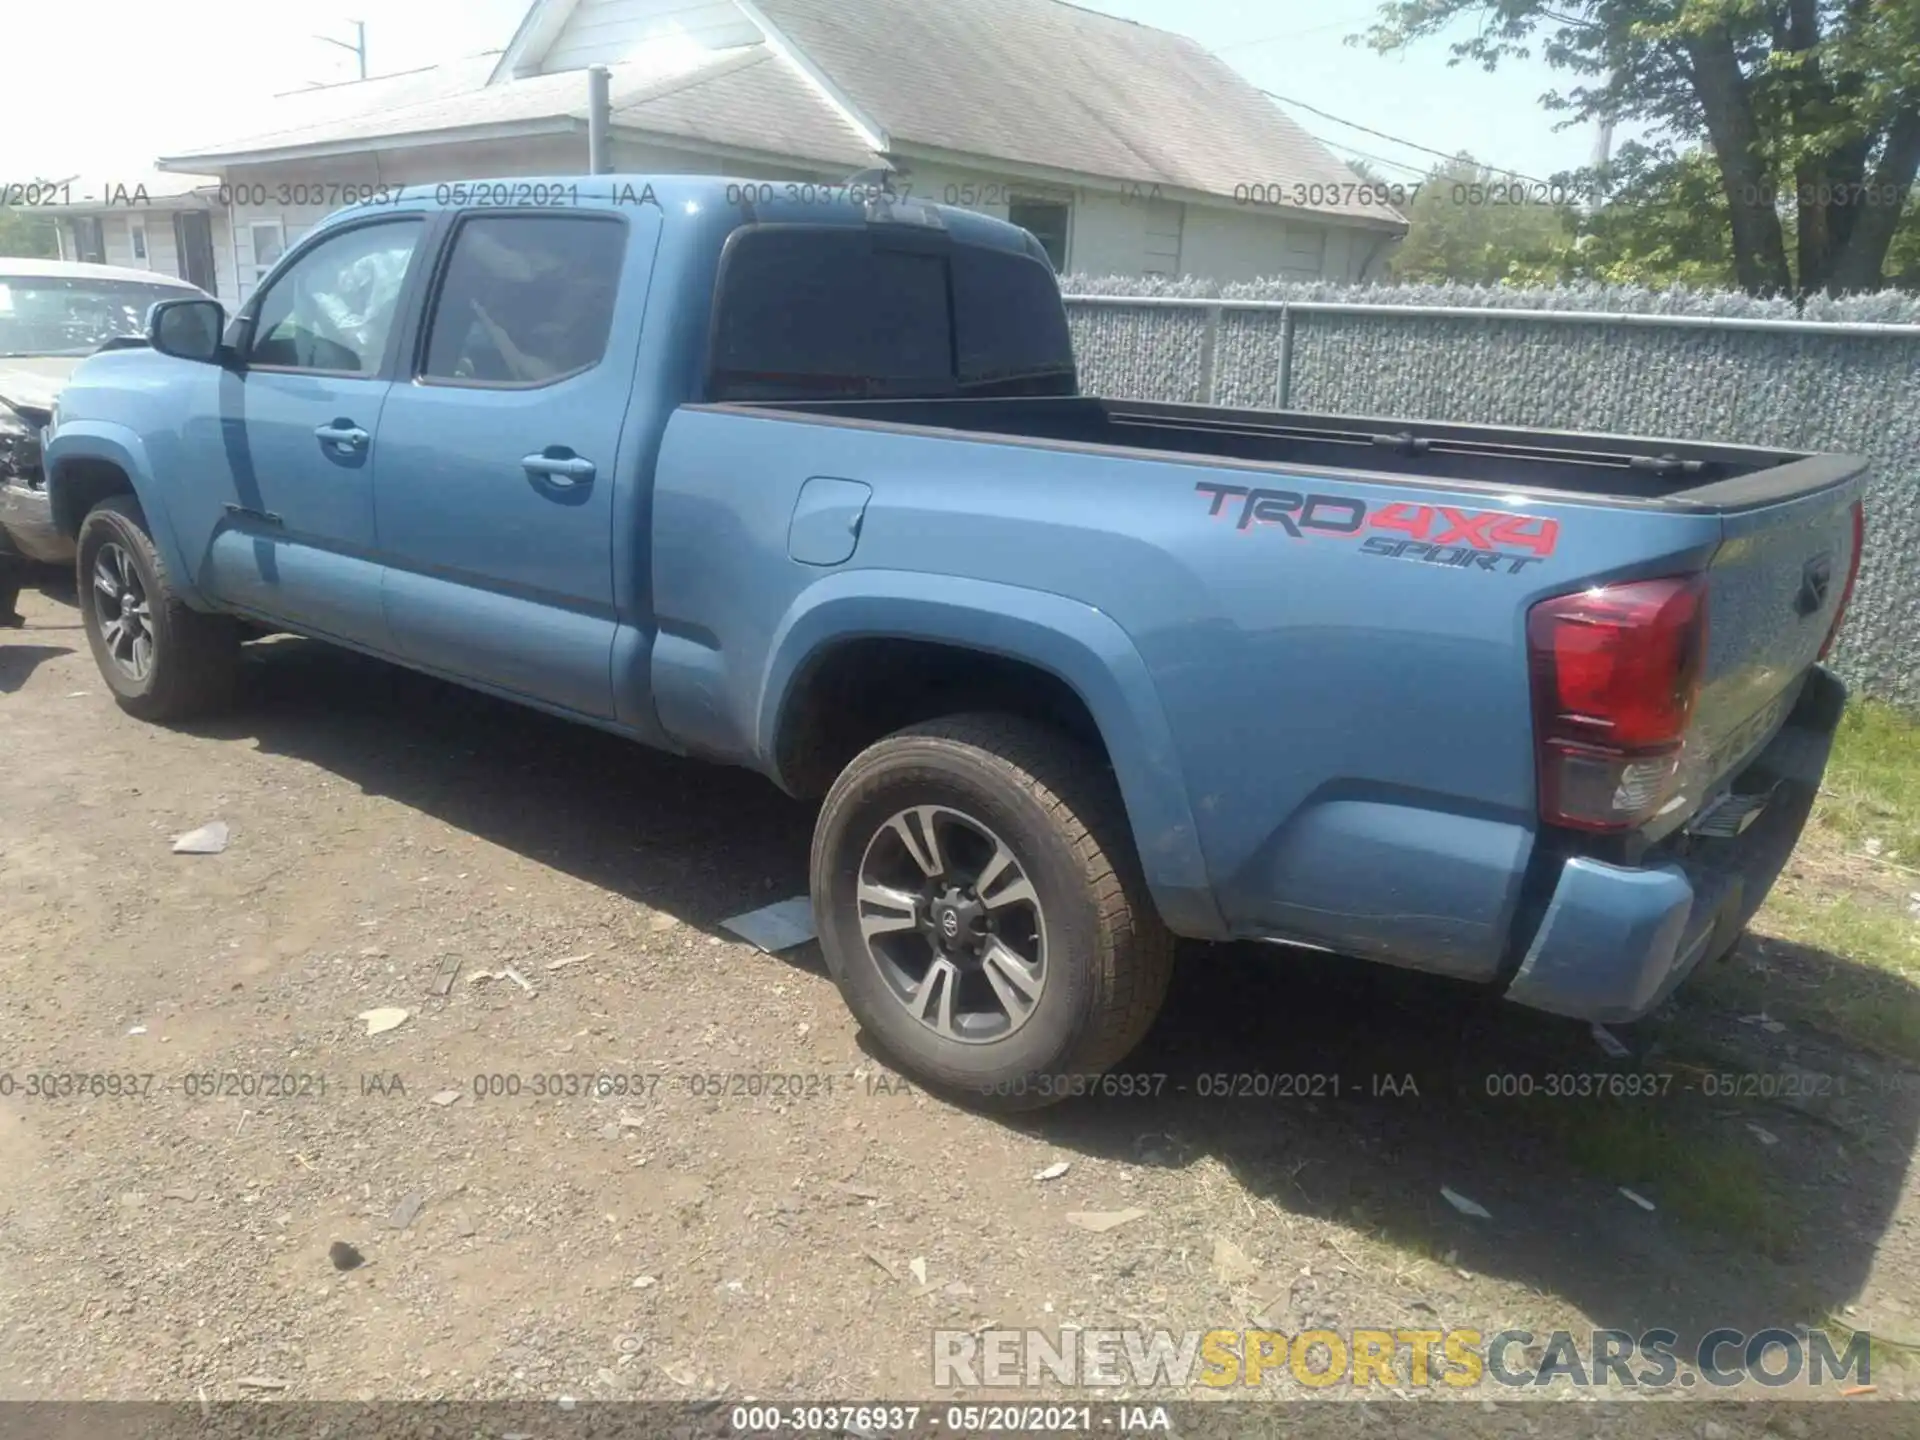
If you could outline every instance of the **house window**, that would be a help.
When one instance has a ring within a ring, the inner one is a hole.
[[[100,264],[105,264],[105,249],[102,222],[99,217],[75,217],[72,221],[77,261]]]
[[[1009,204],[1009,219],[1011,223],[1029,231],[1041,242],[1056,272],[1064,271],[1067,259],[1070,216],[1070,206],[1067,202],[1021,198],[1015,198]]]
[[[144,222],[134,221],[129,224],[129,231],[133,261],[136,265],[145,268],[150,266],[147,234]]]
[[[248,228],[253,257],[252,279],[256,285],[265,277],[285,251],[284,225],[280,219],[252,221]]]

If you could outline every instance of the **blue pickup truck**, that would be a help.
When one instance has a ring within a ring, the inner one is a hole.
[[[1142,1038],[1164,997],[1178,937],[1300,944],[1475,981],[1521,1004],[1581,1019],[1632,1021],[1737,938],[1795,844],[1823,771],[1845,691],[1821,663],[1842,621],[1862,548],[1862,461],[1736,446],[1107,400],[1080,394],[1063,300],[1040,245],[1007,223],[855,187],[837,190],[696,178],[601,177],[415,188],[336,214],[301,241],[232,318],[204,298],[155,305],[145,347],[88,359],[63,392],[44,445],[53,517],[76,540],[84,624],[104,679],[132,715],[171,722],[228,701],[243,634],[262,627],[319,637],[679,753],[754,768],[797,797],[821,798],[810,883],[824,953],[852,1011],[903,1067],[929,1084],[1017,1107],[1085,1089]]]

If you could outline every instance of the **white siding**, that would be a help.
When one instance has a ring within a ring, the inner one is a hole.
[[[130,230],[128,218],[123,214],[109,214],[101,217],[101,225],[105,264],[122,267],[147,268],[143,265],[136,265],[131,252]]]
[[[100,217],[105,263],[135,269],[144,269],[169,278],[186,278],[181,267],[173,211],[138,208],[110,212]],[[233,303],[231,254],[227,247],[223,213],[211,211],[217,295],[229,304]],[[147,242],[147,256],[144,261],[134,254],[133,227],[144,226]],[[71,237],[62,233],[63,253],[70,257],[74,249]]]
[[[1355,277],[1358,264],[1377,241],[1374,236],[1342,226],[1332,226],[1290,218],[1285,220],[1250,209],[1242,211],[1196,205],[1187,207],[1187,224],[1181,260],[1183,274],[1226,282],[1267,278],[1348,280]]]
[[[1147,275],[1178,277],[1181,273],[1186,205],[1148,201],[1124,201],[1123,203],[1140,205],[1144,211],[1143,225],[1146,243],[1145,266]]]
[[[1068,269],[1077,274],[1134,276],[1180,273],[1179,259],[1185,225],[1181,205],[1150,193],[1116,192],[1117,186],[1083,188],[1077,200]]]
[[[540,65],[544,74],[582,68],[592,64],[615,64],[637,59],[650,47],[666,52],[712,51],[756,43],[763,38],[759,29],[729,0],[580,0]]]
[[[1254,210],[1182,203],[1164,198],[1156,187],[1089,178],[1075,187],[1030,180],[993,170],[989,161],[977,167],[912,160],[904,183],[914,197],[962,206],[1006,220],[1010,197],[1063,200],[1071,204],[1067,271],[1090,275],[1197,277],[1230,282],[1268,277],[1345,280],[1357,278],[1359,267],[1379,241],[1374,235],[1343,227],[1287,219]]]

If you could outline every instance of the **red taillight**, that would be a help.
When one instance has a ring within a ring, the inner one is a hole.
[[[1852,508],[1852,555],[1839,606],[1835,613],[1831,628],[1821,648],[1818,658],[1824,661],[1835,643],[1844,622],[1855,588],[1863,556],[1865,535],[1864,524],[1864,501],[1857,499]]]
[[[1680,775],[1681,749],[1698,695],[1705,663],[1707,624],[1705,575],[1614,585],[1547,600],[1532,607],[1528,621],[1542,818],[1552,824],[1602,831],[1627,830],[1650,818],[1670,799]]]

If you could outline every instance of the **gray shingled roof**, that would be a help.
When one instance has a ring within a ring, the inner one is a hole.
[[[1231,197],[1237,186],[1272,182],[1354,184],[1358,178],[1239,74],[1191,39],[1051,0],[757,0],[758,6],[893,141]],[[1337,202],[1310,207],[1319,212],[1403,225],[1400,215],[1385,207]]]
[[[376,140],[387,135],[459,132],[506,124],[545,121],[585,123],[587,102],[585,73],[565,72],[487,85],[493,57],[481,57],[483,63],[466,62],[415,75],[366,82],[365,91],[343,85],[326,94],[299,92],[276,99],[269,108],[270,129],[164,159],[169,166],[201,164],[240,154],[255,159],[317,146]],[[610,66],[610,100],[615,127],[784,156],[789,155],[858,169],[874,162],[859,135],[814,88],[762,44],[716,53],[697,68],[664,76],[640,63]],[[390,82],[407,80],[405,90]]]
[[[768,153],[834,162],[855,170],[871,166],[874,157],[859,133],[803,77],[762,44],[736,50],[729,61],[706,67],[688,79],[644,87],[624,99],[617,85],[621,67],[613,68],[612,123],[615,127]]]

